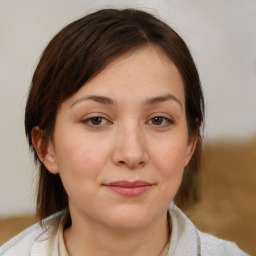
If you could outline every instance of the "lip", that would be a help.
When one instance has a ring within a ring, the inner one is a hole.
[[[154,184],[141,180],[132,181],[120,180],[122,181],[117,181],[105,184],[103,185],[107,188],[114,192],[119,194],[123,196],[130,197],[136,197],[141,195],[148,191]]]

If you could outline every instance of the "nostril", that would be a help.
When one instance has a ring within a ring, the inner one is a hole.
[[[145,165],[145,161],[141,161],[136,163],[137,162],[128,162],[124,161],[120,161],[118,162],[120,166],[124,166],[124,165],[129,167],[129,168],[133,169],[137,167],[143,167]]]
[[[146,162],[142,161],[140,162],[139,163],[140,167],[141,166],[145,164],[145,163]]]

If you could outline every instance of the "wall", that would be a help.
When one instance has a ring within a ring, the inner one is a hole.
[[[211,1],[197,0],[193,1],[187,0],[124,1],[46,0],[42,1],[24,0],[0,0],[0,115],[1,119],[0,148],[0,216],[13,215],[34,212],[33,193],[36,174],[31,156],[30,157],[24,135],[23,118],[27,92],[34,69],[42,51],[52,36],[65,25],[86,13],[105,7],[113,6],[118,7],[139,7],[159,15],[176,29],[189,45],[200,71],[206,98],[207,111],[206,140],[232,140],[239,141],[250,138],[256,135],[256,116],[254,112],[256,105],[255,97],[256,93],[256,34],[255,30],[256,18],[256,2],[252,0],[241,1],[237,0],[221,0]]]

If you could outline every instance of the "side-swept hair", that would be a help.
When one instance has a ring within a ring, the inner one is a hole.
[[[189,135],[192,136],[198,133],[198,140],[196,150],[188,167],[186,168],[181,186],[175,198],[177,204],[181,206],[186,204],[194,190],[193,181],[199,169],[201,142],[200,130],[204,117],[204,101],[197,69],[186,45],[179,35],[169,26],[152,15],[141,10],[129,9],[118,10],[114,9],[103,9],[73,22],[61,30],[49,43],[42,55],[33,76],[25,112],[25,127],[26,135],[36,161],[40,168],[38,182],[37,207],[37,214],[40,220],[63,209],[68,209],[68,197],[59,175],[52,175],[40,161],[33,147],[31,135],[33,127],[38,126],[43,130],[44,134],[43,138],[46,142],[52,138],[57,112],[60,104],[77,92],[81,87],[104,69],[110,62],[123,54],[148,45],[154,45],[160,48],[176,65],[183,79],[185,95],[186,113]]]

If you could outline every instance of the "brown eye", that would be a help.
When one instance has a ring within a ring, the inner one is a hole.
[[[94,116],[96,117],[91,117],[84,120],[82,120],[82,123],[90,127],[97,127],[97,126],[99,127],[109,124],[108,120],[104,118],[99,116]]]
[[[101,117],[92,117],[94,118],[90,118],[90,122],[91,124],[96,126],[102,124],[102,122],[103,118]]]
[[[153,125],[154,126],[159,126],[159,128],[169,127],[167,126],[172,125],[174,124],[173,120],[163,116],[156,116],[154,117],[149,120],[149,124]]]
[[[163,117],[155,117],[150,120],[152,120],[152,124],[155,125],[161,125],[163,122]]]

